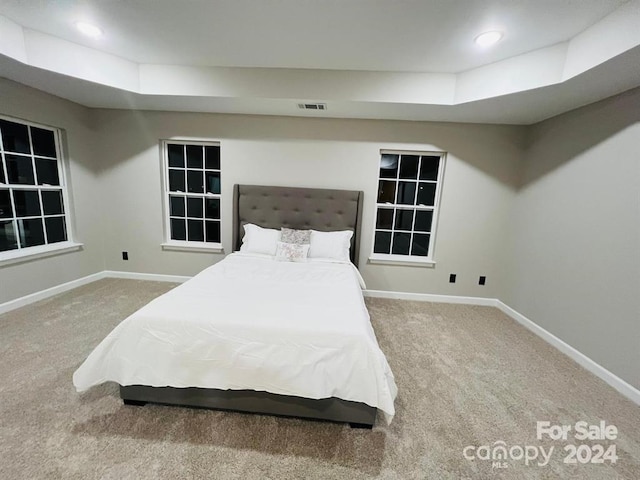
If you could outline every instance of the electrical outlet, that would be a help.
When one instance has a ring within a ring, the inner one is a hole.
[[[479,285],[485,285],[486,283],[486,276],[480,276],[479,279]]]
[[[455,283],[456,281],[456,274],[450,274],[449,281],[449,283]]]
[[[122,259],[126,261],[126,260],[130,259],[128,257],[128,252],[124,251],[122,253]]]

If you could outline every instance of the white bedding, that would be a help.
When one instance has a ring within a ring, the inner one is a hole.
[[[368,404],[381,410],[389,422],[394,414],[394,401],[397,391],[393,375],[375,337],[360,289],[358,271],[350,264],[314,262],[303,263],[279,262],[269,258],[233,254],[217,264],[206,269],[192,279],[154,300],[119,324],[95,349],[73,375],[73,381],[77,391],[84,391],[94,385],[109,381],[127,385],[247,389],[316,399],[334,397]]]

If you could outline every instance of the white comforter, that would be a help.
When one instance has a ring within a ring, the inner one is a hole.
[[[206,269],[192,279],[154,300],[119,324],[95,349],[72,376],[77,391],[84,391],[94,385],[109,381],[127,385],[247,389],[316,399],[334,397],[368,404],[381,410],[389,422],[394,414],[394,401],[397,391],[393,375],[375,337],[359,286],[359,275],[352,265],[331,263],[293,263],[233,254],[217,264]]]

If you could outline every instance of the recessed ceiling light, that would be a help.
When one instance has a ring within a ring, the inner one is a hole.
[[[82,33],[90,37],[95,38],[101,37],[103,35],[103,31],[98,27],[92,24],[80,21],[75,23],[76,27]]]
[[[489,31],[483,33],[479,35],[475,38],[475,43],[482,47],[488,47],[493,45],[502,39],[503,35],[502,32],[496,31]]]

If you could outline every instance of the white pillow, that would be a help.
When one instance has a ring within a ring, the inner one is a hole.
[[[280,239],[280,230],[263,228],[253,224],[246,224],[244,227],[245,234],[244,234],[240,251],[246,253],[252,253],[265,254],[275,256],[278,242]]]
[[[299,262],[306,262],[310,246],[309,244],[301,244],[278,242],[276,252],[276,260],[280,261]]]
[[[329,232],[324,232],[312,230],[311,234],[309,256],[311,258],[319,258],[337,260],[344,262],[350,262],[349,252],[350,248],[350,241],[354,231],[349,230]]]

